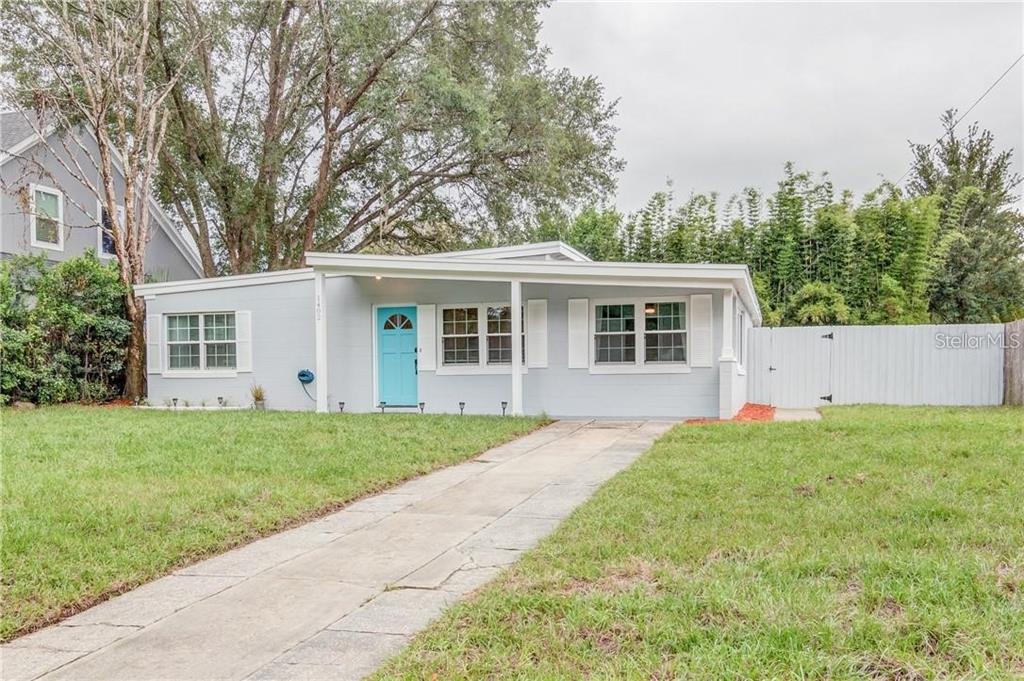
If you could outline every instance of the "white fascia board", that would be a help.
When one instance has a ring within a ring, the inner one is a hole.
[[[284,270],[261,273],[210,278],[134,285],[134,291],[137,296],[154,296],[162,294],[181,293],[262,285],[307,280],[313,280],[313,268],[301,268],[303,269]]]
[[[560,255],[571,261],[580,262],[591,262],[591,259],[574,248],[560,241],[551,241],[523,245],[455,251],[419,256],[425,258],[436,257],[465,259],[463,258],[496,259],[550,255]]]

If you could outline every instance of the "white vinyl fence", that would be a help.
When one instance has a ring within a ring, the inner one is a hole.
[[[959,405],[1000,405],[1003,401],[1003,375],[1005,328],[1001,323],[975,325],[865,326],[755,328],[750,330],[750,366],[748,370],[748,401],[786,408],[806,408],[832,404]]]

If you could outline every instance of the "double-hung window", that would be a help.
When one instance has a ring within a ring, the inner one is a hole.
[[[441,364],[445,367],[498,367],[511,366],[513,347],[511,307],[507,304],[475,304],[462,306],[441,308]],[[525,367],[525,314],[519,345],[522,361]]]
[[[593,351],[592,362],[595,367],[606,367],[617,372],[631,370],[651,372],[685,370],[687,361],[687,309],[685,300],[637,299],[638,300],[599,302],[593,306]]]
[[[595,306],[595,361],[599,364],[635,364],[636,358],[635,307],[632,302],[628,304],[603,304]]]
[[[645,353],[644,358],[645,363],[686,363],[686,355],[685,304],[679,301],[672,302],[649,302],[644,304],[645,327],[644,336]]]
[[[167,365],[169,370],[202,370],[235,369],[237,365],[237,351],[235,313],[205,313],[203,314],[172,314],[166,316],[167,340]]]
[[[31,185],[31,240],[33,246],[58,250],[62,250],[64,241],[63,228],[63,194],[57,190],[37,185]]]
[[[480,363],[479,309],[475,306],[470,307],[442,308],[442,364],[447,365],[476,365]]]

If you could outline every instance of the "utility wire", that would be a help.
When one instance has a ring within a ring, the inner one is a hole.
[[[1021,53],[1016,59],[970,106],[963,114],[958,117],[951,127],[950,131],[954,130],[959,123],[963,121],[966,117],[1002,80],[1024,58],[1024,53]],[[913,162],[895,184],[898,186],[914,168]],[[930,145],[928,150],[929,154],[941,140],[941,137]]]

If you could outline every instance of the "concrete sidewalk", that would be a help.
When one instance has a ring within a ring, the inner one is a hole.
[[[375,669],[450,605],[482,585],[548,533],[602,483],[636,459],[672,424],[665,422],[606,422],[562,421],[487,452],[473,460],[423,476],[306,525],[267,538],[197,564],[101,604],[52,627],[21,638],[0,648],[0,677],[7,681],[38,679],[160,680],[240,679],[284,681],[298,679],[359,679]]]

